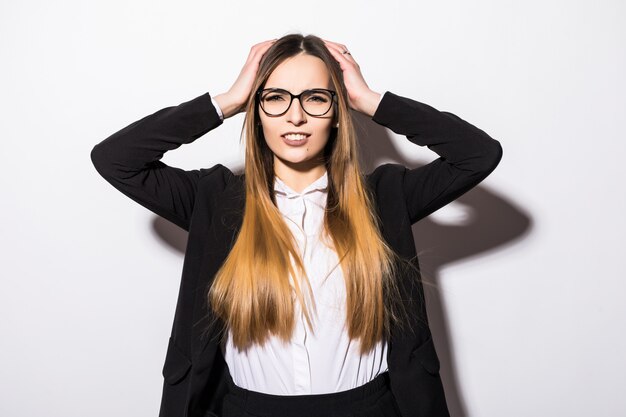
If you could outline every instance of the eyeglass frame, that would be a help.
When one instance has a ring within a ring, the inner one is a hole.
[[[266,89],[258,89],[255,95],[255,99],[265,114],[271,117],[278,117],[283,115],[289,111],[294,99],[298,99],[300,106],[305,113],[313,117],[320,117],[325,115],[332,109],[333,105],[336,101],[337,93],[333,90],[326,89],[322,88],[316,88],[304,90],[299,94],[295,95],[289,91],[284,89],[278,88],[270,88]],[[331,94],[331,104],[326,112],[322,114],[318,115],[313,115],[306,111],[300,99],[301,96],[306,93],[313,91],[323,91],[327,92]],[[290,101],[288,106],[286,110],[279,114],[271,114],[266,111],[263,107],[260,101],[260,95],[266,91],[280,91],[285,92],[290,95]]]

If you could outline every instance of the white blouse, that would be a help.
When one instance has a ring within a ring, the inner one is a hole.
[[[314,329],[309,329],[300,305],[296,298],[296,314],[297,320],[294,333],[290,343],[284,343],[278,338],[272,335],[263,347],[256,345],[245,351],[240,351],[232,344],[230,331],[226,342],[221,347],[232,378],[236,385],[249,390],[276,395],[324,394],[347,390],[363,385],[387,370],[387,342],[379,342],[374,349],[364,356],[359,354],[359,342],[349,340],[345,326],[345,290],[343,276],[336,252],[325,245],[321,240],[327,193],[327,172],[298,194],[276,177],[274,187],[277,205],[297,241],[302,259],[313,290],[317,311],[310,309]],[[305,299],[307,299],[308,287],[302,282]]]

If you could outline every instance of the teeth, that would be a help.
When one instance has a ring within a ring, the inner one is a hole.
[[[302,134],[288,134],[283,136],[289,140],[302,140],[306,138],[306,135]]]

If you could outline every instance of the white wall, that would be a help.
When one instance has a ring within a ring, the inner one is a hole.
[[[347,44],[372,90],[391,91],[454,113],[479,127],[501,142],[505,155],[495,172],[475,189],[414,227],[424,270],[440,291],[428,290],[429,314],[442,364],[442,373],[453,416],[613,417],[626,414],[623,377],[626,371],[624,231],[626,136],[621,129],[626,109],[626,5],[619,1],[409,1],[227,2],[101,1],[3,2],[0,7],[0,127],[2,131],[0,249],[0,415],[13,417],[156,416],[162,385],[161,369],[173,317],[183,258],[185,233],[119,193],[98,175],[88,158],[93,145],[142,116],[205,93],[223,93],[236,78],[252,44],[297,30]],[[165,155],[164,162],[189,169],[222,163],[234,169],[241,168],[241,114],[192,144]],[[374,164],[394,161],[414,166],[433,160],[437,155],[361,118],[369,132],[363,144],[380,150]]]

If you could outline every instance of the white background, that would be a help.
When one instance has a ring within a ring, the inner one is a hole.
[[[626,136],[620,127],[626,117],[626,5],[619,1],[311,1],[307,2],[109,1],[2,1],[0,8],[0,130],[3,138],[0,159],[0,275],[0,415],[10,417],[157,416],[161,392],[161,371],[178,292],[186,233],[119,193],[97,174],[89,158],[93,146],[121,128],[154,111],[192,99],[208,91],[214,95],[226,91],[235,80],[253,44],[297,31],[346,44],[373,90],[394,92],[460,116],[500,141],[505,155],[497,169],[480,186],[413,227],[426,279],[439,288],[428,287],[429,316],[442,366],[442,374],[452,416],[493,417],[609,417],[626,415],[625,261],[624,238]],[[243,115],[238,115],[192,144],[165,155],[163,162],[189,169],[222,163],[236,171],[243,162],[239,138]],[[417,166],[435,159],[436,155],[356,114],[363,132],[363,148],[371,150],[368,171],[385,161]]]

